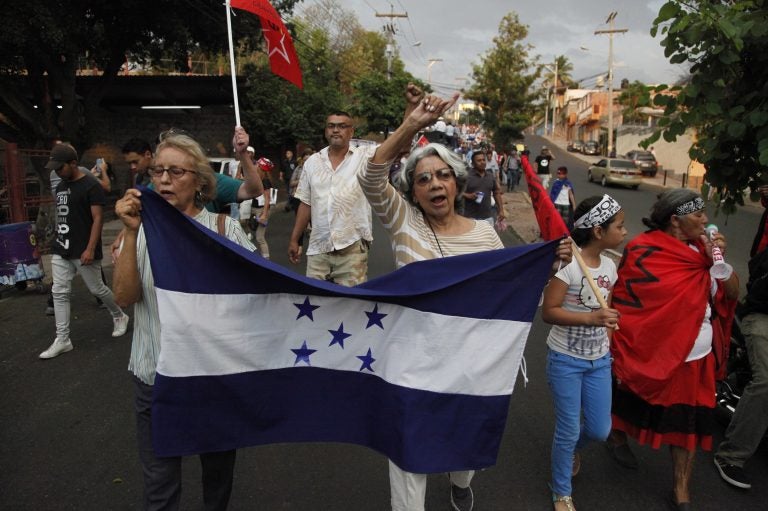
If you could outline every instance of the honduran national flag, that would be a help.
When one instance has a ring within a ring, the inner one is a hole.
[[[375,448],[408,472],[425,473],[484,468],[495,464],[511,396],[535,310],[554,257],[555,245],[548,243],[415,263],[360,286],[347,288],[297,275],[238,246],[178,212],[153,192],[142,192],[142,215],[156,288],[162,327],[161,348],[153,394],[153,441],[158,456],[177,456],[282,442],[344,442]]]

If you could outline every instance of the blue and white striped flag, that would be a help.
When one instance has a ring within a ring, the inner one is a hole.
[[[495,465],[510,400],[532,320],[554,256],[554,242],[415,263],[353,289],[302,277],[265,260],[183,216],[155,194],[146,190],[142,195],[144,227],[156,286],[162,327],[161,348],[153,394],[153,441],[158,456],[176,456],[281,442],[344,442],[366,446],[384,454],[406,471],[421,473],[476,469]]]

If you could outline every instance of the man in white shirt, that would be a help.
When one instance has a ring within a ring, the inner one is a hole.
[[[312,230],[306,247],[307,261],[307,276],[347,286],[354,286],[367,281],[368,252],[372,238],[371,209],[360,188],[357,178],[358,171],[374,154],[377,146],[350,147],[350,141],[354,132],[353,120],[347,112],[334,112],[326,119],[325,136],[330,145],[313,155],[304,162],[302,174],[295,195],[300,202],[288,249],[290,262],[298,263],[301,254],[298,242],[311,218]]]

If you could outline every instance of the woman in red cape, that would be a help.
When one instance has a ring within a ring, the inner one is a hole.
[[[719,366],[724,366],[734,309],[739,290],[738,277],[732,271],[724,280],[710,277],[713,244],[725,252],[726,244],[722,234],[716,232],[710,241],[706,235],[707,218],[702,198],[690,189],[677,189],[664,192],[652,207],[650,218],[644,218],[643,223],[651,229],[628,242],[618,270],[618,280],[614,289],[612,306],[620,312],[619,329],[614,332],[611,349],[614,360],[613,368],[616,381],[612,409],[613,431],[608,443],[616,459],[625,466],[638,466],[627,444],[627,435],[657,449],[663,444],[669,444],[673,465],[673,504],[680,509],[689,509],[689,486],[696,446],[711,450],[715,393],[715,376]]]

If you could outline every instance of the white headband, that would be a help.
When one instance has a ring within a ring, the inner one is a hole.
[[[621,206],[609,195],[605,194],[598,204],[593,207],[584,215],[575,221],[574,226],[576,228],[583,229],[590,228],[601,225],[611,218],[621,210]]]
[[[683,216],[705,209],[705,203],[701,197],[697,197],[680,205],[675,208],[675,214],[678,216]]]

